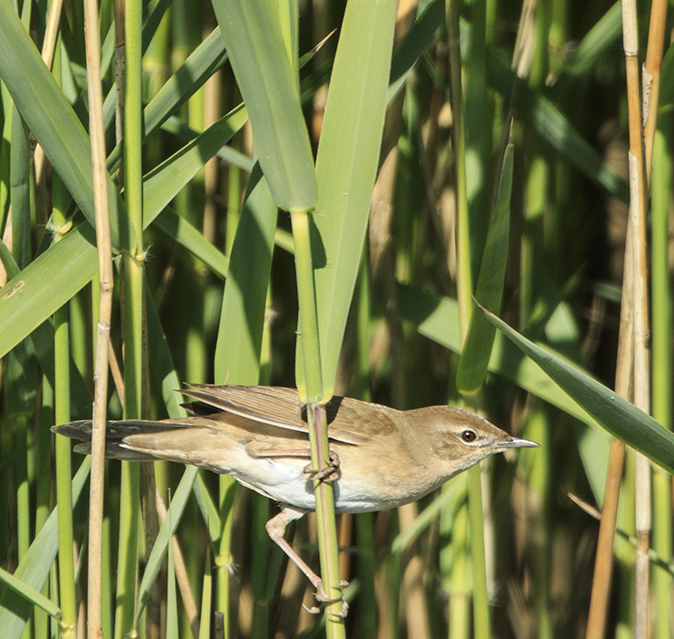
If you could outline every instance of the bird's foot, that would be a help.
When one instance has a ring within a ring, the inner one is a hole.
[[[316,585],[315,597],[319,603],[319,605],[310,607],[310,608],[302,604],[306,611],[311,614],[318,614],[322,613],[326,604],[336,603],[341,601],[342,605],[341,611],[336,613],[328,610],[328,614],[338,618],[344,618],[348,615],[349,605],[342,597],[332,598],[328,597],[323,588],[322,581]],[[348,582],[341,580],[339,585],[344,589],[348,584]]]
[[[313,479],[317,479],[321,481],[330,481],[328,482],[337,481],[340,477],[340,460],[338,454],[330,450],[330,458],[327,466],[321,469],[313,468],[310,463],[303,470],[304,473],[308,475]]]

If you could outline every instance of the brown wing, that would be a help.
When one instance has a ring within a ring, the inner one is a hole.
[[[195,399],[218,409],[255,421],[278,427],[307,433],[306,410],[300,402],[296,389],[260,386],[235,386],[190,385],[190,389],[181,392],[188,397]],[[384,434],[394,428],[391,416],[393,409],[349,398],[333,397],[326,407],[328,422],[328,433],[331,439],[356,445],[366,442],[375,434]]]

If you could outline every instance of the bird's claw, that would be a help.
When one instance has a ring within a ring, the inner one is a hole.
[[[342,609],[340,612],[336,613],[328,611],[328,614],[334,617],[344,619],[348,616],[349,606],[349,604],[344,600],[342,600]]]
[[[331,482],[336,481],[340,478],[340,459],[336,452],[330,451],[330,459],[326,467],[319,469],[311,467],[311,464],[307,465],[303,470],[304,473],[312,477],[312,479],[317,479],[320,481],[327,481]]]
[[[346,618],[348,614],[349,605],[342,597],[332,598],[328,597],[323,588],[321,583],[316,587],[315,597],[320,604],[317,606],[307,607],[303,602],[302,607],[310,614],[320,614],[324,611],[325,604],[335,603],[341,601],[342,603],[342,609],[340,612],[336,613],[329,611],[328,612],[331,616],[339,618]],[[344,588],[348,585],[348,582],[341,580],[339,585]]]

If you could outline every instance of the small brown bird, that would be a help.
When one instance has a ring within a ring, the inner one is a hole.
[[[282,511],[265,525],[269,535],[311,580],[319,601],[327,601],[321,580],[295,552],[283,537],[287,524],[315,508],[312,474],[307,465],[310,455],[306,409],[300,402],[296,389],[274,387],[192,385],[181,393],[198,403],[188,405],[196,414],[183,418],[154,421],[132,420],[107,423],[106,454],[111,457],[140,461],[160,459],[180,462],[231,475],[241,484],[283,505]],[[440,486],[449,479],[490,455],[512,448],[539,446],[533,442],[513,437],[472,412],[445,405],[404,411],[345,397],[333,397],[326,407],[331,454],[335,463],[330,479],[334,481],[335,510],[340,514],[387,510],[418,500]],[[91,421],[79,421],[53,427],[55,433],[91,442]],[[89,442],[75,447],[78,452],[91,452]]]

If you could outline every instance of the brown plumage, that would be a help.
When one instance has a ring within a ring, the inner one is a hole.
[[[198,414],[183,418],[154,421],[133,420],[107,423],[107,451],[108,456],[130,460],[163,459],[191,464],[217,472],[230,474],[242,484],[284,505],[284,510],[267,524],[269,534],[299,566],[316,586],[318,599],[324,599],[320,580],[296,554],[282,537],[288,522],[315,508],[312,479],[307,470],[310,454],[306,413],[294,388],[193,385],[182,394],[197,402],[194,407]],[[436,406],[404,411],[349,398],[335,397],[326,406],[330,449],[338,463],[334,486],[336,512],[364,512],[390,509],[420,499],[452,477],[488,456],[512,448],[537,446],[533,442],[515,438],[473,413],[456,407]],[[91,421],[81,421],[53,427],[55,433],[87,441],[91,439]],[[84,443],[75,448],[88,453],[90,444]]]

